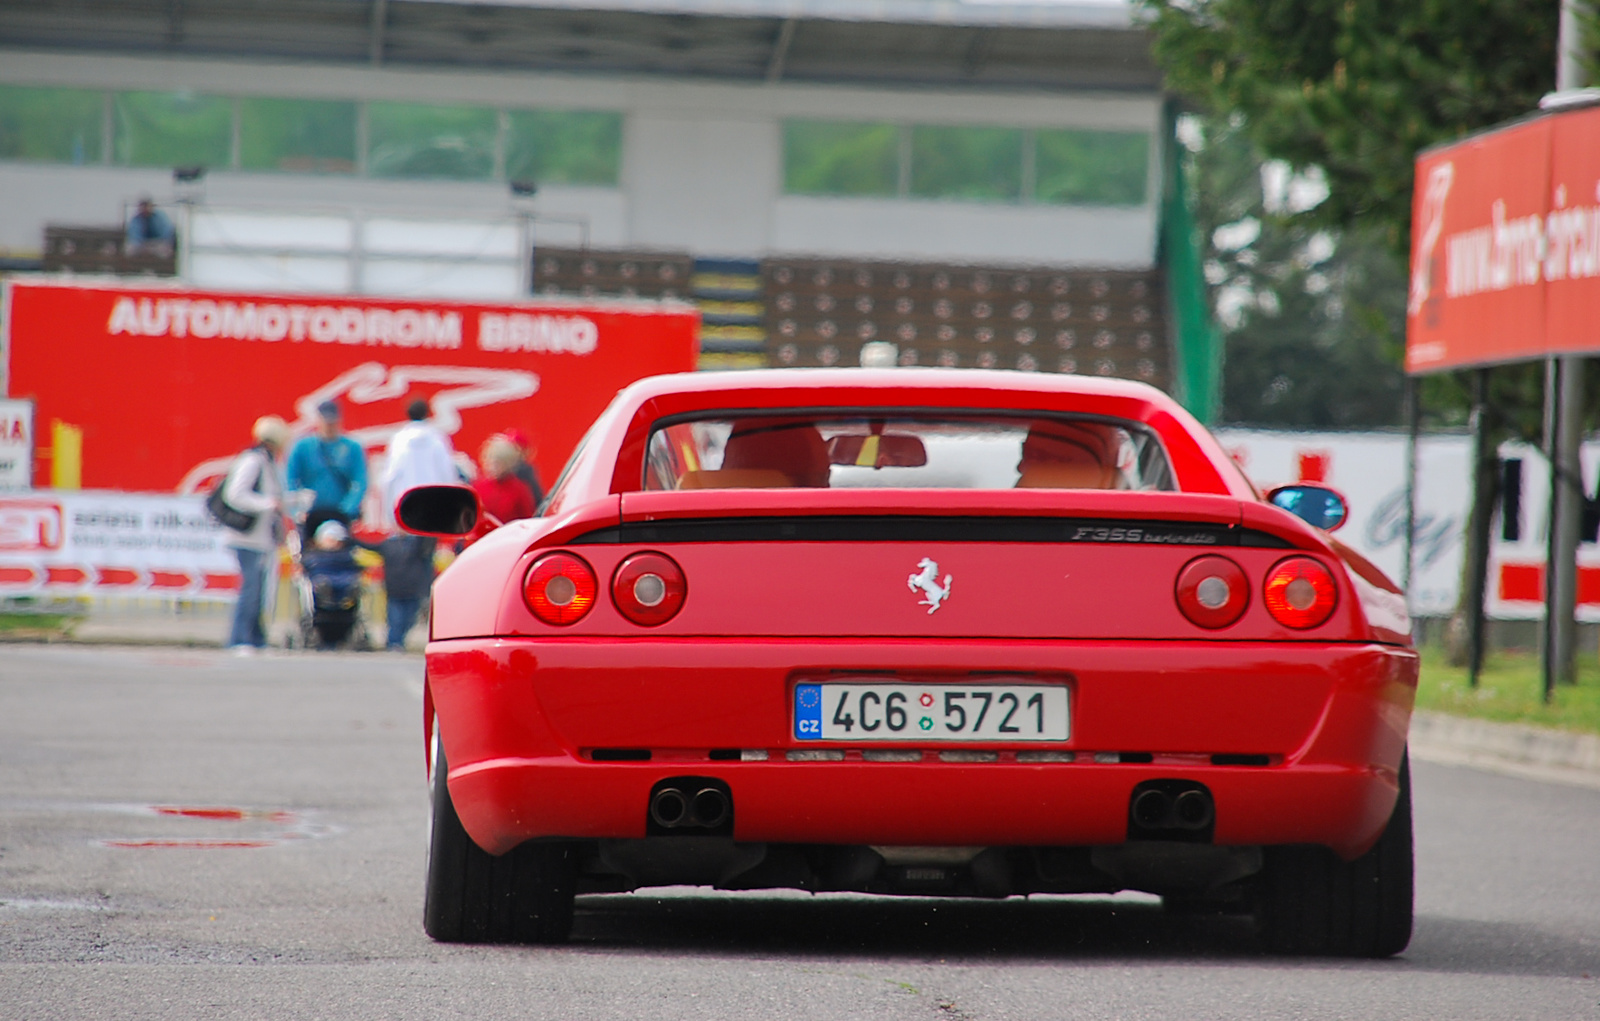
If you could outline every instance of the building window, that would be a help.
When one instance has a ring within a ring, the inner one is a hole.
[[[0,159],[56,162],[73,164],[98,163],[102,158],[103,93],[91,90],[0,86]]]
[[[1035,200],[1044,203],[1123,206],[1143,204],[1147,200],[1149,151],[1149,137],[1146,133],[1084,130],[1041,130],[1036,133],[1036,173]]]
[[[899,193],[900,130],[892,124],[802,120],[789,120],[784,123],[784,191],[791,194],[847,196],[893,196]]]
[[[506,177],[511,180],[530,179],[542,184],[559,184],[615,186],[619,178],[621,151],[622,117],[617,113],[585,111],[542,111],[523,110],[508,112],[506,150]]]
[[[1147,133],[1103,130],[1049,129],[1026,131],[1014,128],[880,124],[800,120],[784,121],[785,194],[840,196],[895,196],[983,202],[1012,202],[1082,205],[1143,205],[1148,199],[1150,139]]]
[[[239,101],[240,167],[247,170],[329,173],[353,173],[356,169],[356,104],[349,102],[260,98],[249,98]]]
[[[498,117],[493,109],[374,101],[368,105],[369,136],[367,169],[370,176],[384,178],[438,178],[462,180],[488,180],[494,175]]]
[[[974,127],[917,126],[912,129],[910,193],[918,197],[990,201],[1014,201],[1022,197],[1023,132],[1018,129]]]
[[[226,98],[181,92],[127,92],[116,94],[113,102],[115,163],[131,166],[171,166],[199,164],[208,167],[229,167],[232,162],[232,103]]]

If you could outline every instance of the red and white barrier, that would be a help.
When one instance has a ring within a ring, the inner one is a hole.
[[[22,494],[0,494],[0,595],[109,595],[160,596],[196,600],[231,600],[238,587],[237,560],[225,543],[229,533],[205,514],[202,497],[90,491],[38,491]]]

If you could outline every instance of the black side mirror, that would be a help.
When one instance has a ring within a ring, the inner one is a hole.
[[[1268,502],[1293,514],[1314,527],[1331,532],[1336,530],[1345,523],[1348,513],[1348,505],[1342,494],[1326,486],[1308,483],[1299,483],[1276,488],[1267,495]]]
[[[480,504],[476,493],[468,487],[452,485],[428,485],[411,488],[402,494],[396,505],[395,516],[402,529],[412,533],[447,538],[458,538],[474,533],[481,516]]]

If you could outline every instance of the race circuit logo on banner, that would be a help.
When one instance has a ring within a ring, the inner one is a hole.
[[[7,313],[0,325],[0,355],[7,391],[34,399],[34,419],[82,440],[69,451],[71,473],[58,473],[49,436],[32,435],[28,449],[36,478],[75,477],[85,489],[142,492],[197,492],[249,444],[253,422],[266,414],[284,418],[297,439],[317,428],[316,404],[330,400],[341,404],[343,430],[367,449],[369,477],[379,479],[389,437],[406,422],[411,403],[426,399],[434,422],[449,438],[468,472],[487,438],[512,428],[531,438],[530,459],[546,482],[554,479],[589,425],[621,388],[645,376],[694,370],[698,353],[699,312],[686,304],[548,299],[493,303],[352,295],[260,294],[201,290],[153,283],[10,278],[0,284]],[[384,495],[373,490],[364,506],[363,520],[382,521]],[[135,403],[148,411],[132,423],[126,409]]]

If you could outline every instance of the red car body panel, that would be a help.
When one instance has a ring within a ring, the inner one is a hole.
[[[1290,652],[1263,643],[1152,643],[970,642],[958,650],[917,641],[586,640],[544,645],[517,640],[484,639],[441,643],[430,649],[429,682],[441,727],[457,811],[479,846],[499,853],[535,836],[643,837],[645,799],[655,780],[686,772],[725,778],[738,798],[737,840],[897,844],[1106,844],[1124,840],[1129,793],[1141,779],[1178,774],[1209,784],[1216,799],[1218,844],[1323,843],[1352,858],[1375,841],[1392,807],[1415,679],[1415,657],[1395,646],[1306,644]],[[792,740],[786,708],[793,681],[825,674],[841,662],[863,672],[893,664],[904,676],[935,680],[1006,671],[1056,679],[1070,687],[1075,720],[1070,746],[1083,761],[1026,766],[1011,756],[981,764],[865,762],[787,762],[783,752],[806,744]],[[595,748],[651,748],[649,763],[593,762],[587,756]],[[712,762],[715,748],[767,749],[766,762]],[[1212,766],[1217,754],[1268,755],[1269,767]],[[1151,763],[1096,764],[1094,754],[1149,751]]]
[[[468,549],[436,583],[427,664],[427,713],[436,714],[455,808],[472,840],[497,855],[530,838],[643,838],[651,786],[682,773],[724,780],[733,794],[735,840],[778,843],[960,846],[1096,846],[1126,841],[1130,794],[1141,781],[1176,777],[1205,784],[1214,798],[1216,845],[1323,844],[1350,860],[1378,839],[1394,804],[1418,670],[1403,596],[1372,564],[1259,496],[1207,432],[1170,399],[1144,385],[1070,377],[936,370],[781,370],[660,377],[633,385],[596,422],[540,519],[505,525]],[[774,408],[899,408],[1104,414],[1144,423],[1159,435],[1180,492],[869,490],[641,491],[650,428],[666,416]],[[989,741],[921,746],[921,762],[868,761],[884,743],[798,741],[791,716],[796,683],[855,675],[925,683],[1008,680],[1068,688],[1070,762],[1020,762],[1016,754],[1038,746]],[[625,619],[609,597],[609,578],[628,554],[663,552],[683,569],[688,592],[681,612],[664,624],[644,628]],[[555,548],[582,557],[600,581],[594,609],[564,628],[540,623],[521,595],[532,561]],[[1235,623],[1210,631],[1185,618],[1173,589],[1179,571],[1197,555],[1227,556],[1250,578],[1251,600]],[[1275,564],[1292,555],[1316,559],[1337,579],[1338,603],[1325,623],[1301,631],[1278,624],[1262,602],[1262,581]],[[684,538],[699,522],[738,522],[752,528],[859,520],[922,523],[931,540]],[[933,615],[906,591],[919,557],[931,557],[957,579],[954,595]],[[1069,541],[1006,541],[1007,529],[1075,521],[1092,530]],[[1126,529],[1187,528],[1218,543],[1127,541]],[[941,751],[993,751],[993,762],[943,762]],[[788,761],[790,751],[839,749],[840,761]],[[648,761],[597,761],[595,752],[649,753]],[[976,521],[974,539],[951,533]]]

